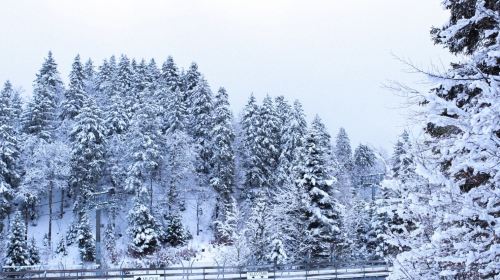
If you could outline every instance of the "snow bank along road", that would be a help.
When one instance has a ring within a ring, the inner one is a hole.
[[[224,279],[228,280],[247,279],[277,279],[290,280],[309,279],[314,280],[325,279],[385,279],[391,268],[384,263],[365,263],[358,266],[341,266],[330,264],[317,265],[313,266],[309,265],[297,265],[277,266],[276,269],[272,265],[255,267],[172,267],[157,269],[108,269],[104,270],[88,269],[56,270],[38,270],[12,271],[5,271],[0,274],[1,279],[66,279],[123,279],[146,280],[169,280],[190,279],[194,280],[209,279]]]

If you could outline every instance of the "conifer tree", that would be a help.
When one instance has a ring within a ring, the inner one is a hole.
[[[13,110],[11,99],[12,90],[8,83],[6,83],[3,90],[0,93],[0,221],[3,221],[7,214],[10,208],[15,189],[19,186],[20,179],[19,150],[18,136],[13,126],[14,111]],[[0,229],[1,231],[3,228],[3,223]]]
[[[159,236],[157,231],[158,227],[155,218],[151,214],[149,208],[137,201],[136,201],[133,208],[129,211],[128,218],[128,229],[127,231],[130,236],[130,241],[129,248],[132,254],[140,256],[153,253],[159,247]]]
[[[58,243],[57,247],[55,252],[58,254],[63,254],[61,255],[66,256],[68,255],[67,248],[67,242],[64,236],[62,236]]]
[[[259,108],[253,93],[249,99],[244,109],[241,121],[242,133],[242,145],[244,162],[243,166],[245,170],[244,173],[245,178],[244,181],[244,188],[243,193],[249,198],[255,195],[258,189],[262,184],[264,174],[256,167],[261,163],[257,153],[258,147],[257,136],[258,138],[258,128],[260,124]]]
[[[457,54],[460,60],[452,63],[449,70],[444,73],[430,77],[437,85],[420,99],[421,110],[425,149],[421,149],[425,168],[419,168],[419,173],[429,180],[433,187],[425,189],[425,184],[419,188],[412,189],[409,197],[425,197],[430,188],[433,202],[426,205],[430,216],[437,214],[434,221],[440,225],[432,233],[432,240],[413,245],[411,251],[398,255],[399,264],[395,268],[394,276],[404,277],[404,267],[411,275],[420,275],[424,278],[448,277],[458,279],[494,279],[500,277],[500,253],[498,249],[498,226],[500,219],[498,208],[500,204],[499,185],[499,170],[500,132],[498,120],[499,89],[500,71],[499,64],[500,32],[499,1],[450,0],[442,3],[449,12],[449,20],[441,27],[435,27],[430,31],[434,42],[446,48],[453,54]]]
[[[170,92],[176,92],[176,91],[181,89],[181,80],[179,72],[177,67],[172,57],[170,56],[169,55],[167,59],[162,66],[161,74],[160,78],[161,80],[162,86],[167,88]]]
[[[215,218],[213,223],[214,233],[214,240],[216,244],[232,245],[237,241],[238,237],[237,229],[238,223],[240,216],[236,201],[233,197],[229,197],[228,201],[223,201],[219,200],[217,206],[215,206],[219,209],[219,215]]]
[[[89,96],[85,101],[81,111],[76,119],[76,123],[71,133],[72,148],[70,184],[74,193],[84,198],[96,190],[96,184],[103,174],[103,169],[105,161],[106,144],[104,123],[101,116],[101,112],[97,107],[94,101]]]
[[[373,175],[373,168],[375,164],[375,155],[371,148],[364,144],[360,144],[356,149],[354,155],[353,169],[355,175],[353,176],[354,182],[359,187],[363,182],[363,176]]]
[[[53,135],[53,131],[57,125],[56,120],[59,113],[59,107],[62,96],[63,89],[56,63],[50,51],[48,56],[44,62],[34,82],[34,87],[33,98],[29,103],[25,112],[23,115],[23,128],[25,132],[46,139],[51,139]]]
[[[29,242],[28,244],[28,248],[29,260],[30,265],[35,265],[40,263],[40,253],[38,248],[34,237],[32,237]]]
[[[11,223],[9,235],[7,241],[4,260],[6,266],[24,266],[31,265],[30,261],[30,257],[27,244],[25,227],[23,219],[21,212],[17,211],[15,214],[13,219]]]
[[[327,149],[324,145],[324,139],[322,139],[321,132],[312,127],[309,131],[306,140],[306,148],[305,161],[301,168],[300,176],[298,182],[299,186],[307,192],[307,197],[304,201],[305,213],[304,221],[306,225],[307,234],[304,246],[302,249],[311,259],[317,260],[326,259],[337,252],[342,245],[341,232],[341,205],[330,195],[332,186],[335,179],[328,172],[328,167],[325,159]]]
[[[173,213],[166,217],[166,232],[165,241],[171,246],[175,247],[182,246],[186,244],[190,237],[189,233],[187,231],[183,226],[179,214]]]
[[[213,166],[210,181],[211,185],[217,192],[221,199],[229,203],[229,196],[233,193],[234,183],[235,164],[234,163],[234,152],[232,146],[234,139],[234,132],[232,126],[232,114],[229,107],[228,96],[226,91],[224,88],[220,88],[215,98],[214,104],[213,129],[210,133],[212,155],[211,161]]]
[[[258,127],[257,132],[257,145],[256,156],[260,159],[256,168],[260,169],[260,172],[263,176],[260,187],[269,192],[276,192],[275,185],[277,181],[276,171],[277,171],[280,153],[280,142],[279,144],[280,136],[280,121],[276,113],[273,101],[270,96],[266,96],[263,101],[263,103],[259,111],[259,116],[261,123]]]
[[[352,152],[351,147],[350,140],[344,128],[340,128],[336,138],[335,153],[337,160],[342,167],[347,171],[351,170],[353,158],[352,160]]]
[[[196,170],[199,175],[199,179],[202,184],[208,181],[211,169],[210,162],[212,155],[210,144],[211,132],[213,128],[213,106],[212,93],[206,81],[202,79],[193,90],[193,92],[189,109],[189,114],[191,117],[190,122],[190,127],[189,131],[196,146],[197,154]]]
[[[95,239],[93,235],[88,217],[86,213],[79,214],[79,217],[77,227],[76,241],[79,249],[81,259],[84,261],[88,261],[90,262],[94,261],[96,256]]]
[[[62,104],[62,118],[74,119],[79,113],[84,103],[87,93],[86,94],[85,76],[84,69],[82,64],[80,60],[80,56],[77,54],[72,65],[72,69],[69,76],[69,88],[65,92],[65,98]]]

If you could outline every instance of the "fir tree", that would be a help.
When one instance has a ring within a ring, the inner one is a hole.
[[[354,163],[353,167],[354,173],[354,181],[357,186],[361,186],[363,184],[364,176],[373,175],[373,168],[375,164],[375,155],[371,148],[364,144],[360,144],[356,149],[354,155]]]
[[[314,260],[326,259],[338,250],[342,245],[340,227],[341,229],[340,204],[330,194],[334,179],[328,172],[328,167],[325,159],[327,147],[323,147],[324,142],[321,136],[321,132],[311,127],[306,138],[306,147],[305,162],[301,168],[300,177],[298,181],[299,186],[307,191],[307,197],[304,201],[305,205],[305,222],[307,229],[307,235],[303,250]]]
[[[76,123],[71,133],[72,146],[71,169],[70,183],[74,192],[79,195],[85,197],[96,190],[96,184],[102,175],[105,161],[105,129],[100,110],[97,107],[92,99],[88,98],[85,102],[83,107],[76,119]]]
[[[166,217],[166,222],[167,222],[166,226],[165,241],[171,246],[175,247],[182,246],[186,244],[190,237],[189,233],[185,230],[182,224],[180,216],[177,214],[171,214]]]
[[[260,159],[256,168],[260,169],[260,173],[263,174],[263,179],[259,187],[263,188],[265,191],[276,192],[275,185],[277,181],[276,173],[278,165],[280,153],[280,145],[279,140],[280,132],[279,119],[276,113],[273,101],[269,95],[264,100],[259,112],[260,120],[261,122],[257,130],[257,145],[256,156]]]
[[[77,55],[74,60],[72,65],[72,69],[69,76],[69,89],[65,91],[65,99],[62,104],[62,117],[72,119],[76,117],[79,113],[84,103],[87,93],[86,94],[85,75],[83,65],[81,64],[79,55]]]
[[[258,147],[257,139],[258,135],[258,128],[260,124],[259,109],[255,98],[252,93],[244,109],[241,121],[242,133],[242,144],[244,163],[243,165],[244,169],[244,188],[243,192],[248,198],[254,196],[258,189],[263,184],[264,174],[256,167],[261,163],[257,153]]]
[[[352,151],[351,149],[350,140],[344,128],[340,128],[340,129],[337,135],[336,140],[335,152],[337,159],[341,165],[342,164],[347,170],[349,170],[352,163]]]
[[[35,135],[41,138],[48,139],[52,138],[53,131],[57,125],[56,121],[63,90],[56,63],[50,51],[38,74],[34,83],[34,91],[32,100],[28,105],[23,117],[23,128],[26,133]]]
[[[59,241],[55,252],[58,254],[62,254],[60,255],[66,256],[68,255],[67,248],[67,242],[64,236],[59,240]]]
[[[9,235],[7,241],[4,260],[6,266],[24,266],[31,265],[29,252],[28,245],[25,234],[26,234],[25,227],[23,219],[21,212],[17,211],[15,214],[13,219],[11,223]]]
[[[14,113],[11,100],[12,94],[12,90],[8,83],[6,83],[3,90],[0,93],[0,221],[3,221],[11,207],[11,202],[14,192],[19,185],[20,179],[20,174],[19,155],[20,157],[18,136],[13,126]],[[1,231],[3,228],[3,223],[0,229]]]
[[[128,232],[130,236],[130,241],[129,248],[132,254],[141,256],[153,253],[159,246],[159,235],[157,231],[158,227],[155,218],[151,214],[149,209],[138,201],[136,201],[133,208],[128,213]]]
[[[231,197],[226,201],[219,200],[216,206],[219,209],[218,214],[214,219],[213,225],[214,233],[214,241],[216,244],[231,245],[236,241],[238,235],[237,230],[239,215],[239,211],[236,202],[234,198]]]
[[[162,66],[161,74],[160,78],[161,80],[162,86],[166,87],[169,91],[174,92],[178,90],[180,90],[181,82],[179,72],[177,67],[172,57],[170,56],[169,56]]]
[[[40,263],[40,253],[38,248],[34,237],[32,237],[29,242],[28,246],[28,250],[29,258],[30,265],[35,265]]]
[[[213,106],[212,93],[206,81],[201,79],[193,90],[193,93],[191,99],[189,114],[191,117],[190,126],[189,130],[197,149],[197,157],[196,170],[199,175],[199,179],[202,184],[206,182],[211,171],[210,160],[212,155],[211,151],[210,142],[211,132],[213,128]]]
[[[81,259],[84,261],[88,261],[91,262],[95,260],[96,255],[95,240],[93,235],[88,217],[86,213],[82,213],[79,218],[76,230],[76,240],[79,250]]]
[[[213,154],[211,159],[213,168],[210,181],[211,185],[217,192],[222,199],[229,202],[229,196],[233,193],[235,168],[234,159],[234,153],[232,146],[234,139],[234,132],[232,126],[232,114],[229,107],[228,96],[224,88],[220,88],[215,98],[214,106],[213,129],[210,134],[212,148],[211,149]]]

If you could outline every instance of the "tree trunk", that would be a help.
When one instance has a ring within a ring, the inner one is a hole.
[[[63,217],[64,211],[64,189],[61,189],[61,194],[60,209],[60,219],[64,218]]]
[[[152,213],[153,209],[153,180],[151,175],[150,180],[150,210]]]
[[[48,202],[49,206],[49,212],[48,231],[48,247],[51,248],[51,244],[52,226],[52,208],[53,198],[52,200],[53,194],[53,184],[51,180],[49,183],[49,194],[48,192],[49,200]]]

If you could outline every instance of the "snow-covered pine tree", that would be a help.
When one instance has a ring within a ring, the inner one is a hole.
[[[232,245],[236,242],[238,238],[238,234],[237,230],[238,224],[240,218],[240,214],[237,206],[236,201],[233,197],[230,197],[228,202],[219,200],[217,206],[216,206],[219,210],[219,216],[215,218],[213,223],[214,239],[214,243],[219,244],[228,245]]]
[[[182,101],[187,105],[192,104],[192,100],[191,99],[193,92],[195,89],[203,79],[201,74],[198,69],[198,65],[194,62],[192,62],[189,68],[181,78],[182,83],[181,84],[181,91],[183,95]],[[190,107],[188,107],[189,111]]]
[[[35,135],[41,138],[48,139],[52,138],[53,131],[57,125],[56,120],[59,113],[59,107],[62,96],[63,90],[62,82],[59,76],[56,63],[50,51],[48,56],[42,66],[34,82],[34,87],[33,98],[29,103],[26,110],[23,115],[22,119],[24,132]]]
[[[174,212],[166,217],[165,240],[169,245],[174,247],[181,246],[185,245],[190,238],[189,232],[183,227],[180,215]]]
[[[64,236],[62,236],[57,245],[55,252],[57,254],[61,254],[62,256],[66,256],[68,255],[67,248],[67,242]]]
[[[84,201],[90,193],[96,191],[96,184],[103,174],[103,169],[105,162],[106,143],[104,123],[102,119],[102,114],[91,97],[87,97],[80,113],[76,118],[76,122],[70,135],[72,144],[71,173],[69,181],[73,193],[79,196]]]
[[[150,212],[149,208],[139,202],[137,199],[133,207],[128,214],[128,227],[127,231],[130,236],[130,241],[129,248],[133,256],[134,255],[140,256],[153,253],[159,246],[159,235],[157,231],[158,227],[157,222]]]
[[[94,94],[97,86],[97,73],[94,66],[94,62],[89,58],[85,63],[83,67],[84,77],[85,75],[85,80],[86,92]]]
[[[161,95],[166,96],[165,101],[165,114],[163,123],[163,127],[167,134],[172,134],[175,130],[180,130],[186,133],[187,117],[186,104],[182,101],[182,97],[181,93],[179,89],[176,89],[173,93],[162,88]]]
[[[3,220],[8,213],[11,207],[11,199],[13,198],[14,192],[18,186],[21,178],[20,173],[19,156],[20,156],[18,134],[15,130],[13,120],[15,118],[11,100],[12,92],[11,88],[7,82],[0,94],[0,222],[1,220],[0,233],[3,229]]]
[[[179,72],[177,67],[172,57],[173,56],[168,56],[167,60],[164,62],[162,66],[160,80],[163,87],[165,87],[172,92],[176,92],[176,91],[181,89],[181,80]]]
[[[305,136],[307,132],[307,124],[301,103],[297,100],[293,103],[293,107],[288,112],[287,118],[283,121],[280,138],[280,149],[281,153],[279,158],[278,177],[279,186],[283,186],[286,184],[296,184],[293,181],[294,167],[299,159],[304,148]]]
[[[123,100],[126,113],[129,118],[133,116],[133,110],[135,109],[135,105],[138,99],[137,97],[137,93],[134,87],[134,70],[128,57],[124,55],[121,55],[117,68],[116,89],[120,98]]]
[[[335,158],[338,164],[338,170],[336,170],[335,175],[337,179],[337,184],[342,195],[340,197],[341,201],[347,205],[349,205],[352,200],[353,186],[352,178],[353,158],[351,147],[350,140],[345,129],[344,128],[340,128],[335,140],[335,145],[334,150]]]
[[[295,100],[293,107],[290,110],[288,118],[283,125],[281,133],[281,151],[280,160],[278,168],[278,185],[279,189],[275,198],[275,202],[272,206],[273,236],[273,240],[281,240],[289,261],[302,261],[303,257],[298,251],[304,232],[303,220],[301,216],[303,213],[303,207],[301,201],[305,193],[298,187],[294,179],[298,177],[298,166],[303,159],[305,139],[307,132],[307,125],[301,103]]]
[[[64,92],[65,98],[62,103],[62,118],[74,119],[79,113],[84,103],[87,93],[86,94],[85,76],[84,69],[82,64],[80,60],[80,56],[78,54],[74,60],[71,71],[69,77],[69,88]]]
[[[320,145],[324,148],[324,153],[326,165],[328,168],[328,173],[333,175],[337,173],[340,168],[335,156],[334,153],[331,141],[331,137],[326,127],[320,117],[316,115],[311,124],[311,128],[318,132],[321,141]]]
[[[263,101],[263,103],[259,111],[260,124],[257,130],[257,139],[256,137],[257,145],[256,155],[259,160],[257,167],[262,175],[261,185],[259,187],[264,189],[267,193],[276,193],[276,186],[277,178],[276,173],[278,166],[280,154],[280,120],[277,115],[273,100],[270,96],[266,96]]]
[[[372,149],[366,145],[360,144],[355,150],[354,156],[353,167],[353,180],[355,185],[359,188],[364,181],[365,176],[372,175],[373,171],[373,167],[375,166],[375,155]]]
[[[14,215],[14,217],[11,223],[10,230],[7,241],[4,260],[4,266],[25,266],[30,265],[30,258],[28,248],[28,244],[26,238],[26,234],[24,222],[21,212],[17,211]]]
[[[307,233],[306,239],[301,249],[303,253],[313,260],[326,260],[330,257],[334,257],[342,245],[341,232],[341,213],[342,207],[330,193],[333,193],[331,189],[335,179],[332,175],[328,173],[328,168],[326,160],[327,147],[323,146],[324,142],[320,131],[316,130],[314,126],[310,128],[306,138],[305,151],[305,161],[301,167],[299,178],[297,182],[307,193],[307,198],[303,200],[305,209],[304,221]]]
[[[159,121],[157,117],[157,108],[153,102],[149,101],[144,103],[136,115],[132,120],[131,130],[129,134],[130,139],[128,143],[131,147],[130,164],[126,181],[126,189],[136,193],[143,203],[149,202],[149,206],[152,207],[153,201],[153,182],[157,177],[163,159],[162,154],[163,138],[160,132]]]
[[[214,188],[222,199],[228,202],[229,197],[233,193],[235,168],[234,163],[234,152],[232,146],[235,137],[232,125],[232,114],[229,107],[228,95],[224,88],[220,88],[215,97],[213,113],[213,129],[210,133],[211,142],[212,158],[212,169],[210,182],[212,187]]]
[[[197,153],[197,158],[195,166],[196,170],[198,173],[198,179],[203,186],[207,184],[209,179],[211,169],[211,165],[210,161],[212,156],[211,146],[211,132],[213,129],[213,99],[211,91],[206,80],[200,79],[197,85],[192,91],[191,102],[188,110],[190,118],[190,125],[188,131],[192,137],[196,147]]]
[[[347,171],[351,170],[353,161],[350,140],[345,129],[344,128],[340,128],[338,133],[336,137],[335,153],[337,160],[342,167]]]
[[[92,234],[92,230],[87,213],[83,212],[84,213],[79,214],[78,223],[76,228],[77,232],[76,236],[76,240],[79,250],[81,259],[84,261],[88,261],[90,262],[94,261],[96,256],[95,239]]]
[[[4,109],[9,107],[10,123],[15,131],[19,131],[22,111],[22,101],[20,96],[19,91],[14,89],[13,86],[8,79],[4,84],[4,85],[0,93],[2,100],[2,105]]]
[[[418,275],[422,278],[485,279],[497,279],[500,275],[500,255],[498,234],[500,197],[500,164],[500,125],[498,121],[500,114],[499,108],[500,100],[500,52],[500,1],[450,0],[443,2],[444,7],[449,10],[450,18],[442,27],[434,28],[430,31],[435,42],[445,47],[452,53],[460,56],[460,61],[453,63],[446,73],[430,77],[439,83],[421,99],[423,121],[422,124],[425,134],[423,155],[426,167],[416,169],[436,187],[431,188],[432,201],[429,205],[435,206],[438,214],[435,221],[439,226],[432,236],[430,243],[424,242],[398,257],[399,262],[394,271],[392,278],[404,278],[406,269],[412,275]],[[423,196],[428,188],[421,190],[415,189],[411,191],[410,196]],[[429,254],[425,251],[431,247],[435,250]]]
[[[259,114],[259,108],[253,93],[249,99],[244,109],[241,121],[242,133],[242,143],[241,147],[243,151],[243,155],[244,183],[243,193],[246,198],[250,198],[255,196],[259,188],[262,184],[264,174],[256,167],[261,163],[257,153],[258,147],[257,139],[258,135],[258,128],[261,122]]]
[[[28,249],[29,261],[30,265],[35,265],[40,263],[40,255],[39,248],[38,248],[34,237],[32,237],[29,241],[28,245]]]

